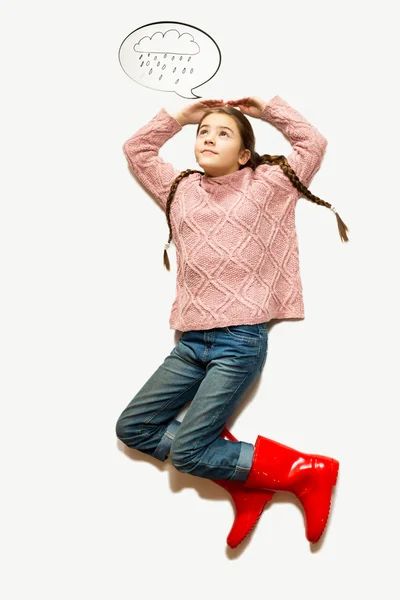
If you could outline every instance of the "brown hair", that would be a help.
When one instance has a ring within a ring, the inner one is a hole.
[[[294,187],[298,189],[306,198],[315,203],[331,209],[336,215],[340,237],[342,241],[349,241],[346,232],[348,229],[332,205],[325,201],[314,195],[301,183],[293,169],[289,165],[284,155],[271,155],[265,154],[261,156],[255,151],[255,136],[250,122],[242,112],[232,107],[223,107],[205,112],[198,125],[196,135],[197,136],[202,122],[207,115],[214,113],[221,113],[230,115],[235,119],[238,126],[242,142],[240,150],[249,149],[251,153],[251,157],[246,164],[240,166],[239,170],[249,166],[254,170],[260,165],[266,163],[273,165],[279,165]],[[179,174],[172,184],[166,205],[166,216],[169,228],[169,237],[164,249],[164,264],[168,271],[170,270],[170,265],[167,253],[168,248],[172,239],[172,232],[170,218],[170,214],[171,204],[173,199],[178,185],[181,180],[192,173],[199,173],[205,175],[202,171],[187,169]]]

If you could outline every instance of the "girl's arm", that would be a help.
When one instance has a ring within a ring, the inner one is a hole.
[[[308,187],[313,177],[320,167],[325,150],[328,142],[322,134],[298,112],[279,96],[274,96],[265,106],[260,115],[261,119],[271,123],[279,129],[290,142],[293,148],[292,152],[286,157],[289,164],[303,184]],[[263,164],[256,168],[257,173],[267,173],[271,165]],[[282,175],[295,192],[295,189],[288,178],[282,172]]]
[[[157,115],[135,133],[123,145],[123,151],[133,172],[147,190],[159,203],[165,212],[167,199],[174,179],[182,172],[175,169],[172,164],[165,162],[158,154],[160,147],[177,132],[181,130],[183,125],[163,108],[157,114]]]

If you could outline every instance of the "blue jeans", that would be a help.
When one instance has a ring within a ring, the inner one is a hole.
[[[220,436],[227,420],[239,405],[247,390],[260,375],[266,361],[268,345],[267,323],[253,324],[183,332],[178,343],[128,405],[121,414],[116,424],[116,436],[127,445],[164,462],[170,453],[171,462],[179,471],[210,479],[246,480],[252,464],[254,446],[248,442],[227,440]],[[174,418],[189,400],[191,402],[181,422]]]

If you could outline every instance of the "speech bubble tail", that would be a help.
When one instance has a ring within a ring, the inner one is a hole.
[[[202,98],[202,96],[194,94],[193,93],[191,90],[188,92],[185,91],[187,90],[182,90],[182,94],[177,91],[175,91],[176,94],[183,98],[188,99],[195,99]]]

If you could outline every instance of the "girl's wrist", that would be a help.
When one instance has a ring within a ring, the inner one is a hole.
[[[172,115],[178,123],[182,126],[186,125],[187,123],[187,121],[183,115],[179,112],[177,112]]]

